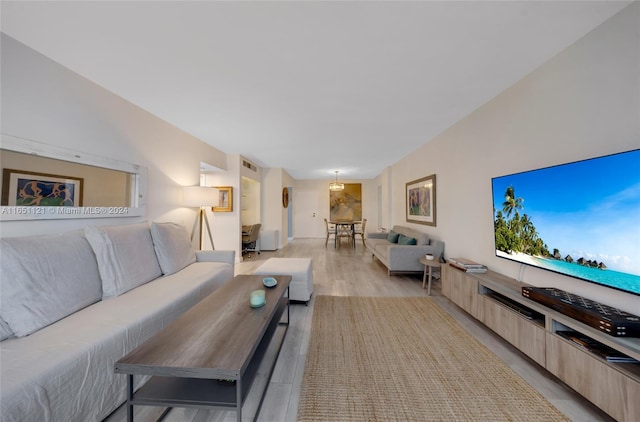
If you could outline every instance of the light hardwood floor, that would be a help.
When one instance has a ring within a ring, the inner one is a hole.
[[[314,293],[309,305],[297,304],[291,306],[291,324],[277,362],[258,420],[262,422],[292,422],[296,420],[297,407],[311,325],[315,297],[319,295],[354,296],[426,296],[426,290],[422,289],[422,275],[388,276],[385,268],[366,251],[360,241],[355,249],[345,246],[335,249],[331,243],[325,248],[323,239],[295,239],[283,250],[256,254],[236,266],[236,274],[251,274],[261,263],[272,257],[309,257],[313,259],[314,281]],[[612,421],[609,417],[514,348],[452,303],[440,293],[440,283],[437,279],[432,288],[432,297],[466,329],[499,357],[573,421]],[[171,410],[165,420],[171,422],[236,422],[236,412],[177,408]],[[250,421],[259,398],[258,394],[267,381],[267,374],[263,372],[256,378],[256,383],[243,409],[243,420]],[[161,409],[140,406],[135,408],[136,421],[146,422],[154,420],[161,414]],[[122,406],[106,421],[111,422],[126,421],[126,410]]]

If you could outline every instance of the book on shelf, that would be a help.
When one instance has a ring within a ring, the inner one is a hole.
[[[487,270],[486,266],[482,268],[465,268],[465,271],[469,273],[485,273]]]
[[[487,271],[487,267],[485,265],[463,258],[450,258],[449,261],[450,265],[469,273],[483,273]]]
[[[483,267],[485,266],[481,264],[471,260],[464,258],[450,258],[450,261],[455,263],[461,266],[469,268],[472,267]]]
[[[467,268],[463,266],[460,266],[454,263],[450,262],[450,266],[451,266],[464,272],[471,273],[484,273],[487,271],[487,267],[481,268]]]

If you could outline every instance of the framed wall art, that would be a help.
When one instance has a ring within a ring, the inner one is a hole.
[[[83,178],[42,173],[4,168],[3,172],[1,204],[9,206],[33,206],[78,207],[82,206],[83,186]]]
[[[406,183],[406,221],[414,223],[436,226],[436,175],[435,174]]]
[[[219,205],[212,207],[212,211],[217,212],[233,212],[233,186],[225,186],[223,187],[214,187],[219,190]]]
[[[346,220],[349,221],[362,221],[362,187],[360,183],[344,183],[344,189],[339,191],[330,191],[330,221]]]

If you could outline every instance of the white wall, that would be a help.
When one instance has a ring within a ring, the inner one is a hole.
[[[393,202],[391,199],[391,191],[393,187],[392,178],[391,176],[392,168],[387,166],[376,179],[377,188],[379,188],[380,192],[376,191],[376,202],[378,199],[378,195],[380,195],[381,204],[378,210],[378,203],[374,213],[372,209],[371,214],[376,216],[369,225],[370,229],[367,231],[386,230],[390,230],[393,224],[392,216]],[[399,187],[404,190],[404,185]]]
[[[241,207],[241,226],[261,223],[261,183],[249,178],[243,177],[241,179],[240,205]]]
[[[281,230],[282,222],[282,211],[284,210],[282,206],[282,194],[283,182],[282,178],[283,170],[278,168],[263,169],[263,177],[261,185],[262,190],[261,194],[262,202],[262,213],[261,217],[263,228],[270,230]]]
[[[216,250],[232,250],[236,251],[236,261],[240,263],[242,247],[241,224],[241,180],[240,176],[241,158],[238,154],[229,154],[227,157],[224,172],[209,173],[205,175],[205,185],[210,186],[231,186],[233,203],[231,212],[214,212],[207,210],[208,216],[212,229],[214,245]],[[211,249],[206,237],[206,246],[202,249]]]
[[[200,180],[200,162],[204,161],[222,169],[227,169],[226,155],[196,138],[174,127],[7,36],[1,35],[1,85],[2,133],[144,166],[148,168],[147,217],[79,220],[3,221],[0,226],[2,236],[12,236],[58,232],[90,225],[127,224],[144,220],[173,221],[185,224],[190,230],[196,211],[180,207],[181,186],[198,185]]]
[[[288,244],[289,218],[289,210],[291,210],[291,216],[295,209],[295,205],[292,200],[295,181],[287,172],[283,170],[282,175],[282,179],[283,187],[289,188],[289,194],[290,200],[288,209],[283,207],[281,210],[282,212],[281,221],[282,225],[282,229],[280,232],[281,243],[282,247]],[[291,221],[291,226],[293,231],[293,221]],[[293,220],[293,217],[290,219]]]
[[[286,210],[282,205],[282,189],[286,186],[283,179],[284,171],[280,168],[263,169],[261,186],[262,190],[261,195],[262,200],[261,217],[263,230],[278,230],[280,237],[277,244],[279,248],[283,246],[282,238],[283,232],[286,237]],[[285,218],[283,222],[283,213]]]
[[[624,151],[640,147],[640,4],[634,3],[548,62],[409,156],[394,164],[391,170],[392,220],[394,224],[405,224],[404,189],[406,182],[435,173],[437,177],[437,227],[412,225],[446,242],[446,257],[465,257],[487,264],[490,268],[515,278],[521,265],[494,257],[491,182],[492,177]],[[526,266],[524,281],[536,285],[555,286],[636,313],[640,304],[639,297]]]

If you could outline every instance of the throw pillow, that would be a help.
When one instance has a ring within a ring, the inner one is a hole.
[[[100,300],[102,294],[101,282],[95,257],[81,230],[53,235],[43,235],[1,239],[0,286],[2,293],[0,301],[1,317],[17,337],[26,336],[83,308]],[[3,336],[9,333],[3,328]]]
[[[153,222],[151,225],[151,232],[154,248],[161,268],[164,275],[169,275],[177,272],[196,261],[196,255],[185,227],[174,223],[157,223]]]
[[[150,230],[147,222],[123,226],[99,227],[90,226],[85,228],[85,235],[92,247],[97,259],[99,271],[102,281],[103,299],[119,295],[161,276],[162,272],[154,248]]]
[[[387,240],[392,243],[398,243],[399,233],[396,233],[392,230],[391,229],[387,237]]]
[[[416,239],[415,238],[406,236],[402,234],[400,234],[398,240],[398,244],[403,245],[416,245],[417,243]]]
[[[417,245],[429,245],[430,243],[430,239],[428,234],[425,234],[421,233],[417,235],[416,238]]]

